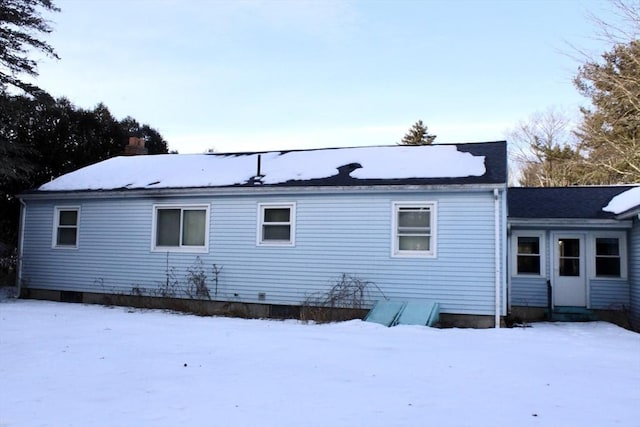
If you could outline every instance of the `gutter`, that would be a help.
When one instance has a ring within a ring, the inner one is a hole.
[[[24,200],[20,199],[20,215],[19,230],[18,251],[17,255],[16,278],[16,283],[18,298],[21,294],[22,280],[22,266],[24,242],[24,234],[26,218],[26,212],[27,206]]]
[[[497,188],[493,190],[494,200],[494,240],[495,252],[494,256],[495,274],[495,313],[494,322],[495,328],[500,328],[501,297],[501,261],[500,257],[501,251],[500,213],[500,192]]]

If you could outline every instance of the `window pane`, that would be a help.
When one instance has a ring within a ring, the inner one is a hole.
[[[540,254],[539,241],[539,237],[518,237],[518,254]]]
[[[620,257],[596,257],[596,276],[620,277]]]
[[[580,250],[579,246],[580,240],[578,239],[562,239],[558,241],[560,254],[561,257],[580,257]]]
[[[540,275],[540,256],[533,256],[519,255],[517,259],[517,274],[533,274]]]
[[[286,241],[290,241],[290,225],[263,225],[263,240],[265,241],[269,240]]]
[[[62,210],[60,211],[59,212],[59,225],[68,225],[73,226],[77,225],[77,213],[79,213],[75,210]]]
[[[430,211],[426,208],[400,208],[398,215],[398,227],[427,228],[430,226]]]
[[[618,238],[596,238],[596,255],[601,256],[599,255],[604,255],[619,256],[619,243]]]
[[[579,263],[579,259],[573,259],[559,258],[559,272],[560,276],[579,276],[580,274]]]
[[[183,213],[183,245],[192,246],[204,246],[205,242],[205,234],[206,210],[185,210]]]
[[[399,236],[399,250],[416,251],[428,251],[430,248],[430,238],[427,236]]]
[[[73,227],[67,228],[58,228],[57,245],[75,246],[76,244],[77,228]]]
[[[290,208],[264,208],[264,222],[290,222]]]
[[[180,209],[158,209],[157,214],[156,246],[179,246],[180,236]]]

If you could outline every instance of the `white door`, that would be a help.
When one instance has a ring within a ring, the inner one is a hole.
[[[554,238],[554,275],[553,290],[554,306],[569,306],[586,307],[587,297],[585,258],[585,239],[584,235],[576,234],[557,234]]]

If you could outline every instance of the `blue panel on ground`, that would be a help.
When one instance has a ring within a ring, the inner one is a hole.
[[[368,313],[364,320],[370,322],[378,323],[386,326],[390,326],[394,325],[399,314],[405,306],[405,302],[393,301],[377,301],[373,308]]]
[[[439,304],[431,301],[409,301],[398,318],[397,324],[408,325],[427,325],[431,326],[436,323],[439,317]]]

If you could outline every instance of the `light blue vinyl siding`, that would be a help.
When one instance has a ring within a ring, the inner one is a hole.
[[[619,310],[629,305],[629,282],[626,280],[612,280],[592,279],[589,281],[590,291],[590,308],[594,309],[613,310]]]
[[[633,219],[633,227],[630,233],[629,252],[630,250],[629,261],[630,300],[631,316],[633,325],[636,330],[640,330],[640,221],[637,217]]]
[[[393,299],[430,299],[440,302],[442,313],[493,314],[495,305],[494,238],[493,193],[480,192],[352,194],[235,196],[74,200],[63,203],[77,205],[81,208],[78,248],[73,250],[51,249],[52,222],[55,203],[33,200],[27,201],[22,278],[26,286],[36,288],[130,294],[133,288],[156,294],[167,278],[167,264],[171,275],[170,280],[177,280],[184,288],[188,271],[199,257],[203,264],[212,298],[218,300],[283,304],[300,304],[313,293],[327,291],[344,272],[374,283],[386,297]],[[209,253],[157,252],[151,250],[153,205],[159,203],[210,204]],[[391,256],[392,234],[392,205],[394,201],[437,201],[437,252],[435,258],[395,258]],[[258,203],[274,203],[296,202],[296,227],[295,246],[256,246]],[[215,296],[212,268],[213,264],[222,269]],[[373,286],[372,298],[381,298]]]
[[[532,307],[547,307],[547,281],[546,277],[513,277],[511,280],[511,303],[513,306]]]

